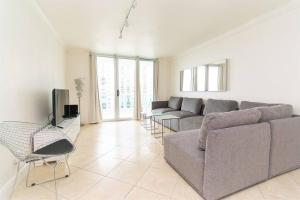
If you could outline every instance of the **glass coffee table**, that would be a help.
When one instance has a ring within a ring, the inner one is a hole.
[[[151,130],[151,119],[152,113],[150,112],[142,112],[140,113],[141,119],[141,123],[143,127],[147,130]],[[150,124],[148,124],[148,119],[150,122]]]
[[[165,122],[169,121],[170,129],[171,127],[171,120],[178,120],[178,130],[180,130],[180,118],[176,116],[172,115],[157,115],[150,118],[156,117],[154,118],[158,120],[156,121],[161,121],[161,133],[162,143],[163,145],[163,141],[165,126]],[[154,136],[155,134],[155,119],[154,121]],[[151,128],[151,132],[152,134],[152,130]],[[153,120],[154,119],[150,120],[153,121]]]

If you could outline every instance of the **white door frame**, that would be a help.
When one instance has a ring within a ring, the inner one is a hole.
[[[119,59],[127,59],[136,61],[135,72],[136,74],[137,72],[137,67],[140,61],[154,61],[154,59],[143,58],[137,57],[124,56],[112,55],[100,54],[96,54],[96,56],[100,57],[104,57],[113,58],[114,60],[114,93],[114,98],[115,106],[114,104],[115,110],[115,115],[114,119],[107,119],[101,120],[105,122],[114,121],[118,121],[133,120],[134,118],[134,114],[132,118],[120,118],[119,99],[117,92],[119,89]],[[137,98],[136,99],[137,92],[135,91],[135,94],[134,100],[135,102]],[[137,86],[136,83],[134,87],[136,90]],[[134,105],[136,105],[136,104],[134,101]]]

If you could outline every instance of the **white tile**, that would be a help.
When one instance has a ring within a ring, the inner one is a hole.
[[[132,153],[133,155],[133,153],[135,149],[133,148],[119,147],[115,147],[114,149],[106,154],[104,155],[107,156],[114,158],[121,159],[127,159]]]
[[[104,178],[80,198],[80,200],[123,200],[133,187],[132,185],[123,183],[119,181],[108,178]]]
[[[241,191],[232,195],[227,197],[228,198],[224,198],[224,200],[242,200],[240,199],[247,200],[254,200],[252,199],[259,200],[264,200],[263,196],[258,187],[259,186],[254,186],[247,189]]]
[[[178,178],[175,186],[172,193],[171,198],[175,200],[204,200],[197,192],[182,179],[180,178]]]
[[[300,186],[288,175],[290,174],[285,174],[278,177],[273,178],[265,182],[258,185],[259,188],[263,195],[265,199],[286,199],[293,200],[300,199]]]
[[[55,198],[55,193],[44,188],[39,186],[27,187],[25,186],[25,182],[21,182],[22,185],[19,186],[14,193],[12,200],[54,200]],[[59,196],[58,200],[67,200],[60,196]]]
[[[127,183],[134,184],[144,175],[147,169],[147,166],[134,163],[128,161],[124,161],[110,172],[107,176],[113,178],[120,180]]]
[[[57,181],[57,188],[58,194],[69,199],[74,199],[79,197],[89,190],[91,188],[99,181],[104,177],[95,173],[91,173],[87,171],[79,169],[80,170],[78,170],[71,174],[71,176],[65,179],[61,179]],[[42,186],[52,191],[54,191],[54,184],[52,181],[51,183],[43,184]]]
[[[134,189],[130,192],[126,198],[126,200],[168,200],[170,199],[166,196],[161,195],[144,189],[138,187],[134,187]]]
[[[149,190],[160,194],[170,196],[172,193],[173,189],[175,186],[177,178],[177,175],[170,169],[162,169],[150,168],[138,183],[138,186]]]
[[[106,175],[122,162],[124,160],[108,157],[110,156],[105,156],[101,157],[92,162],[85,167],[83,168],[92,172],[98,173],[102,175]]]

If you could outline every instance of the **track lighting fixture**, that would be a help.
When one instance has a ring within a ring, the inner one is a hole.
[[[137,5],[137,0],[133,0],[129,9],[125,18],[122,26],[120,30],[119,40],[120,39],[124,38],[123,37],[123,32],[126,26],[127,27],[129,26],[129,22],[128,20],[131,13],[133,9],[135,9]]]

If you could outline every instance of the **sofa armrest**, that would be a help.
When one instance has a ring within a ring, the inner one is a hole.
[[[208,200],[215,200],[265,180],[268,178],[270,143],[270,127],[268,123],[262,123],[258,124],[246,125],[222,129],[209,131],[207,138],[205,157],[203,193],[204,197]]]
[[[288,171],[293,170],[300,167],[300,117],[294,117],[290,118],[287,118],[274,120],[270,121],[271,131],[272,134],[271,141],[270,168],[269,172],[269,176],[272,177],[279,175]]]
[[[152,110],[160,108],[168,108],[168,101],[153,101],[152,104]]]

